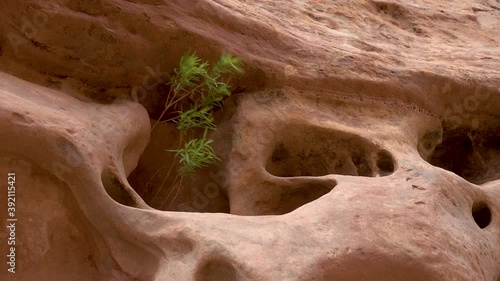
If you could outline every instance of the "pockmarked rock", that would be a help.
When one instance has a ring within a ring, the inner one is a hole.
[[[0,11],[0,186],[6,194],[8,173],[16,173],[16,275],[0,267],[0,280],[205,281],[275,281],[359,281],[500,280],[500,193],[500,69],[499,4],[495,0],[425,1],[287,1],[160,1],[5,0]],[[219,161],[174,186],[177,167],[169,165],[176,159],[169,149],[176,149],[179,137],[174,124],[154,126],[163,108],[168,78],[182,55],[189,49],[211,61],[227,50],[244,59],[246,73],[231,81],[233,95],[215,115],[218,130],[210,132]],[[0,254],[7,257],[9,233],[0,230]],[[0,201],[0,221],[7,221],[7,200]]]

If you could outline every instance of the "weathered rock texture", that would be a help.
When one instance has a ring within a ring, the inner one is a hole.
[[[186,280],[395,281],[500,280],[500,2],[492,0],[428,1],[274,1],[48,0],[3,1],[0,12],[0,185],[5,195],[9,171],[17,174],[17,274],[8,273],[4,261],[0,269],[0,280],[123,280],[154,281]],[[179,138],[173,125],[155,126],[169,87],[164,83],[183,53],[190,49],[209,61],[215,59],[226,49],[245,59],[247,74],[232,81],[235,94],[217,114],[218,130],[211,134],[221,165],[209,167],[173,186],[175,173],[167,173],[174,156],[164,149],[175,149]],[[5,262],[8,233],[0,230],[0,250]],[[6,200],[1,199],[0,220],[7,221]]]

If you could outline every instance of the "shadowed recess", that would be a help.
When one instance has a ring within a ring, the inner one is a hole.
[[[500,178],[500,130],[497,128],[476,130],[466,127],[460,127],[453,129],[445,128],[443,132],[442,142],[438,144],[430,154],[428,158],[429,163],[455,173],[470,182],[477,184],[482,184]],[[425,140],[420,141],[425,143]]]
[[[178,161],[175,157],[175,153],[166,150],[179,148],[179,132],[174,124],[157,126],[152,132],[150,142],[144,151],[134,171],[128,176],[127,180],[141,198],[151,207],[160,210],[191,212],[229,213],[229,200],[224,190],[228,186],[229,174],[221,166],[213,165],[197,170],[195,175],[183,178],[181,182],[177,181],[179,168]]]
[[[103,171],[101,176],[102,182],[105,189],[109,196],[120,204],[132,207],[139,207],[133,196],[129,191],[125,184],[121,182],[118,176],[110,170],[107,169]]]
[[[271,155],[269,155],[265,167],[270,174],[280,177],[321,176],[335,174],[370,177],[391,175],[395,170],[395,160],[389,152],[378,147],[368,140],[357,135],[335,130],[322,128],[290,126],[287,130],[282,132],[274,142]]]
[[[472,215],[474,220],[478,226],[482,229],[486,228],[491,222],[492,220],[492,216],[491,211],[488,206],[485,202],[479,202],[474,204],[472,208]]]
[[[389,175],[393,173],[395,169],[394,160],[389,152],[385,150],[382,150],[378,152],[377,157],[377,161],[376,163],[379,170],[381,176],[385,176]]]
[[[221,260],[212,260],[205,263],[201,266],[196,274],[195,281],[234,281],[243,280],[238,272],[232,264],[227,261]]]
[[[279,201],[280,203],[278,208],[270,213],[275,215],[280,214],[285,214],[290,212],[304,205],[314,201],[326,194],[330,192],[338,183],[334,180],[322,180],[322,181],[295,183],[291,183],[283,184],[282,189],[282,193],[280,194]]]

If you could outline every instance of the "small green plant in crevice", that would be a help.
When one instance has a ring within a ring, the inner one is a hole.
[[[167,151],[175,152],[180,166],[176,179],[179,183],[184,176],[190,176],[199,168],[215,163],[219,160],[216,156],[212,147],[212,140],[207,137],[208,131],[216,129],[213,114],[214,110],[222,106],[223,99],[231,95],[229,80],[234,74],[243,74],[243,60],[228,53],[223,53],[218,61],[212,65],[208,62],[204,62],[194,53],[189,52],[182,57],[178,66],[175,70],[168,83],[170,87],[164,109],[153,129],[159,123],[174,122],[180,131],[179,149]],[[204,131],[201,138],[193,138],[196,129]],[[169,117],[164,120],[165,114]]]
[[[219,160],[215,154],[211,145],[213,140],[206,138],[206,134],[207,130],[205,130],[203,138],[199,139],[192,139],[185,143],[183,149],[173,150],[169,151],[176,152],[176,157],[180,157],[179,162],[181,164],[180,173],[185,176],[193,174],[197,168],[205,166],[207,164],[215,164]]]

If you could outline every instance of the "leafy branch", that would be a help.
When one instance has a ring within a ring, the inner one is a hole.
[[[169,81],[170,88],[163,112],[154,127],[159,123],[174,122],[181,133],[181,140],[189,136],[193,129],[200,128],[204,130],[203,137],[199,139],[193,138],[185,142],[183,147],[177,150],[167,150],[175,153],[181,165],[179,172],[181,176],[188,176],[194,173],[197,168],[216,163],[218,160],[211,145],[213,140],[207,138],[208,131],[216,129],[213,116],[214,109],[221,107],[223,99],[231,95],[228,83],[222,80],[227,76],[229,80],[232,74],[243,74],[243,63],[241,59],[228,53],[222,54],[219,60],[212,67],[208,62],[204,62],[194,53],[188,53],[180,59],[179,67],[174,70],[174,74]],[[181,109],[176,112],[175,117],[166,120],[162,120],[166,113],[176,108],[179,103],[186,100],[190,102],[187,110]]]

